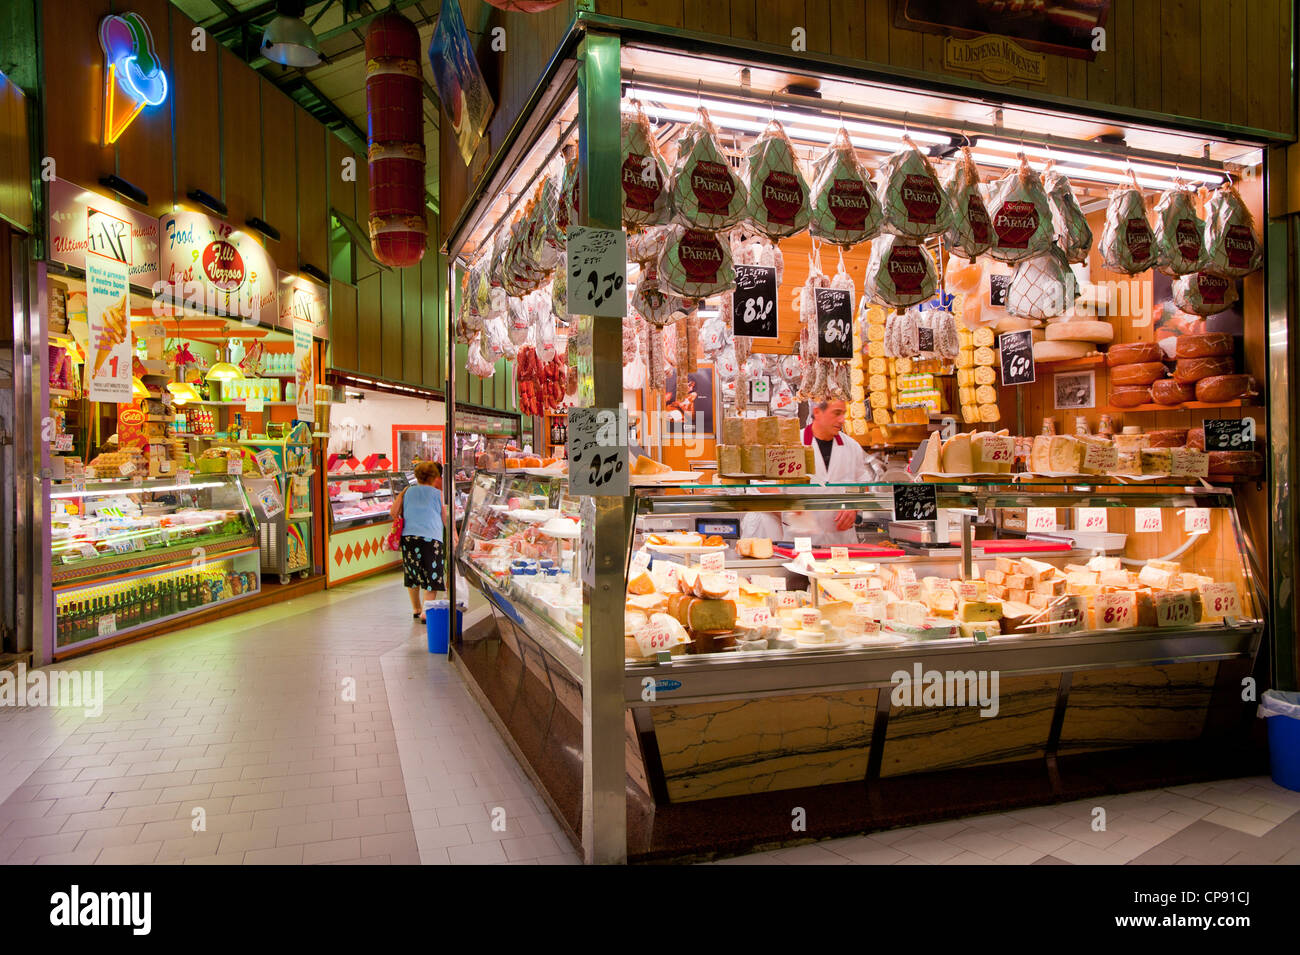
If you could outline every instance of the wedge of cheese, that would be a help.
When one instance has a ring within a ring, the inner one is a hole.
[[[1139,584],[1158,590],[1174,590],[1178,582],[1178,572],[1155,566],[1150,560],[1141,570],[1138,575]]]
[[[1057,435],[1051,437],[1049,451],[1049,463],[1051,471],[1069,473],[1077,473],[1081,471],[1085,446],[1081,440],[1072,436]]]
[[[980,630],[988,638],[1002,635],[999,621],[958,621],[959,634],[964,638],[973,639]]]
[[[958,620],[968,622],[983,622],[1000,620],[1002,613],[1002,602],[993,600],[975,600],[973,601],[960,601],[957,607],[956,616]]]
[[[1035,581],[1051,577],[1056,574],[1056,568],[1050,564],[1029,558],[1022,558],[1020,562],[1021,571]]]
[[[1090,558],[1086,565],[1089,570],[1098,571],[1117,571],[1121,569],[1121,559],[1118,557],[1112,557],[1099,555]]]
[[[971,435],[967,433],[960,433],[955,435],[943,444],[941,451],[941,465],[944,473],[955,474],[965,474],[970,473],[974,470],[971,444]]]
[[[906,625],[919,628],[924,626],[928,612],[925,604],[914,601],[899,600],[887,606],[887,619],[891,621],[897,621]]]
[[[1050,453],[1052,436],[1044,435],[1036,435],[1032,442],[1030,458],[1030,470],[1039,473],[1051,471],[1050,461],[1051,463]]]

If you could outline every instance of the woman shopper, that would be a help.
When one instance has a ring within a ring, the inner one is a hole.
[[[414,474],[418,483],[403,490],[392,506],[392,518],[402,520],[401,552],[403,565],[404,585],[408,590],[414,618],[424,622],[421,588],[425,591],[425,599],[436,599],[437,591],[444,589],[444,502],[438,483],[441,476],[441,467],[437,462],[425,461],[415,467]]]

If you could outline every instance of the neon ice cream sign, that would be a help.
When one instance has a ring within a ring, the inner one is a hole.
[[[165,101],[168,91],[167,77],[154,50],[153,40],[148,27],[138,14],[128,13],[107,16],[100,22],[99,37],[105,56],[104,145],[116,142],[146,106],[156,106]]]

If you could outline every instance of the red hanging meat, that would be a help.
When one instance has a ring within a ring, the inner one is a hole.
[[[426,250],[427,232],[425,213],[425,161],[419,32],[412,22],[397,12],[385,12],[372,20],[365,37],[370,217],[368,225],[374,254],[382,263],[399,268],[418,264]]]

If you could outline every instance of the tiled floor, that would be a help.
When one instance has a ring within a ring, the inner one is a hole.
[[[103,671],[106,701],[102,715],[88,719],[80,709],[0,707],[0,862],[218,864],[289,863],[576,864],[580,857],[446,660],[428,653],[396,578],[389,576],[303,597],[244,615],[72,661],[58,669]],[[1185,786],[968,818],[726,859],[718,864],[1300,864],[1300,795],[1253,778]]]

